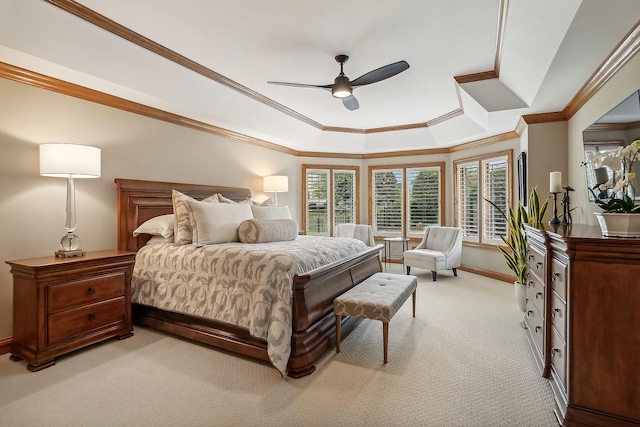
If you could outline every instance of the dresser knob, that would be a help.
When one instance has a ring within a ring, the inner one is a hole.
[[[542,265],[544,263],[540,262],[537,262],[536,265],[536,269],[539,269]]]
[[[527,284],[528,287],[531,287],[533,285],[533,281],[529,281]]]
[[[542,330],[542,326],[536,326],[535,328],[535,332],[537,333],[541,331]]]
[[[87,292],[89,296],[90,295],[94,295],[95,293],[95,289],[93,287],[89,287]]]
[[[89,313],[87,317],[89,321],[91,321],[95,320],[95,316],[96,317],[94,313]]]
[[[555,282],[557,277],[559,277],[560,274],[558,272],[554,272],[552,275],[551,279],[554,283]]]
[[[533,311],[532,310],[528,310],[526,314],[527,314],[527,317],[530,317],[533,313]]]
[[[543,294],[542,292],[538,292],[535,294],[535,298],[538,299],[538,297],[543,295]]]
[[[556,317],[556,314],[559,314],[561,310],[558,308],[554,308],[551,313],[552,317]]]
[[[555,355],[560,353],[560,349],[556,348],[553,348],[551,351],[551,357],[555,357]]]

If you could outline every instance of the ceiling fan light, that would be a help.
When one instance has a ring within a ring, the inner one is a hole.
[[[349,80],[346,76],[338,76],[335,80],[331,91],[333,96],[337,98],[346,98],[352,95],[352,89],[350,85]]]

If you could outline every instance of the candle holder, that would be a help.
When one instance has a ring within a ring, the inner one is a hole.
[[[551,192],[549,193],[553,195],[553,216],[549,221],[549,225],[555,225],[560,224],[560,220],[558,219],[557,212],[557,196],[560,192]]]
[[[566,225],[571,224],[572,220],[570,210],[571,212],[570,203],[570,197],[569,193],[572,191],[576,191],[572,187],[568,186],[563,187],[564,191],[564,196],[561,202],[563,209],[563,216],[561,224]]]

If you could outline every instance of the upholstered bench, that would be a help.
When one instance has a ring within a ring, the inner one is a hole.
[[[377,320],[381,320],[383,324],[384,363],[387,363],[388,333],[388,323],[411,294],[413,298],[413,317],[415,317],[417,280],[416,276],[384,273],[376,273],[338,297],[334,299],[334,311],[336,323],[336,352],[340,353],[340,340],[341,316],[346,315],[354,317]]]

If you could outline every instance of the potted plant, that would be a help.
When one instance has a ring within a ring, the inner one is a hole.
[[[636,175],[633,171],[634,163],[640,159],[640,140],[637,140],[628,145],[608,152],[589,155],[589,163],[594,164],[599,162],[613,172],[612,179],[595,187],[603,194],[612,194],[609,199],[596,196],[593,189],[589,188],[595,199],[595,203],[602,209],[602,213],[594,213],[602,230],[602,234],[606,236],[631,237],[640,237],[640,205],[636,205],[635,200],[636,193],[632,183]]]
[[[516,275],[515,289],[516,301],[522,312],[526,311],[526,287],[528,271],[527,254],[527,243],[525,229],[525,224],[535,226],[542,223],[544,217],[548,206],[549,196],[541,205],[540,203],[536,188],[534,187],[531,192],[528,206],[528,210],[519,202],[515,209],[510,206],[507,213],[490,200],[486,199],[501,215],[507,222],[508,228],[508,232],[507,236],[500,236],[508,248],[500,246],[498,248],[502,253],[509,268]]]

